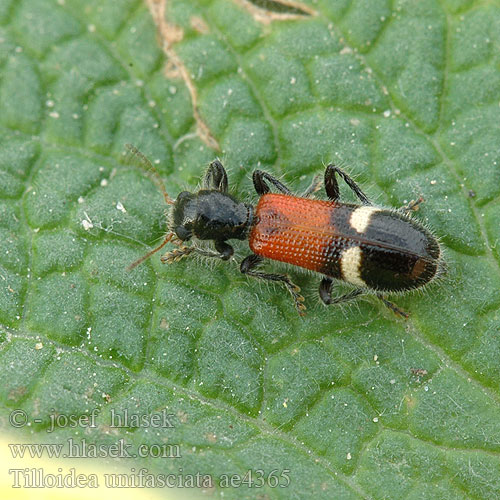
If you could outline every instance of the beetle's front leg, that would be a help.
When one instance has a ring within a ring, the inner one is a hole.
[[[209,166],[206,173],[203,184],[205,189],[215,189],[220,191],[226,193],[228,189],[228,183],[227,174],[225,169],[222,164],[219,160],[214,160]]]
[[[228,260],[234,253],[233,247],[224,241],[215,241],[215,247],[217,252],[201,249],[194,246],[182,246],[169,252],[161,257],[161,262],[169,264],[180,260],[184,257],[186,257],[193,253],[207,257],[214,258],[218,258],[224,260]]]

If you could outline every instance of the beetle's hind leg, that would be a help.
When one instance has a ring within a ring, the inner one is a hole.
[[[319,292],[320,297],[324,304],[328,305],[332,304],[336,304],[352,300],[356,298],[363,293],[363,290],[359,289],[354,290],[341,296],[333,298],[331,296],[331,292],[333,280],[327,277],[325,277],[320,281]]]
[[[419,208],[421,203],[425,201],[423,197],[419,196],[420,197],[416,200],[411,200],[410,202],[403,206],[398,209],[408,214],[412,212],[417,211]]]
[[[240,271],[244,274],[265,280],[284,283],[291,294],[293,298],[295,306],[299,314],[303,315],[306,308],[304,304],[304,299],[302,295],[300,295],[300,288],[292,282],[287,275],[266,273],[264,272],[253,270],[264,260],[257,255],[253,254],[248,256],[241,262]]]
[[[377,294],[377,296],[383,303],[383,304],[395,314],[405,319],[409,319],[409,314],[384,297],[384,296]]]
[[[204,188],[209,189],[215,189],[224,193],[226,193],[228,188],[228,183],[227,174],[225,169],[222,164],[219,160],[214,160],[216,161],[211,162],[207,170],[203,183]]]
[[[325,277],[320,281],[319,292],[321,300],[327,305],[340,303],[352,300],[364,293],[364,290],[360,289],[356,289],[350,292],[335,298],[331,298],[331,292],[333,281],[330,277]],[[405,319],[410,315],[388,300],[382,294],[377,294],[377,298],[381,300],[385,306],[391,310],[395,314]]]
[[[257,194],[262,195],[270,192],[270,188],[266,181],[270,182],[275,188],[283,194],[292,195],[292,193],[288,187],[287,187],[280,181],[266,172],[259,170],[254,171],[252,178],[255,190],[256,190]]]
[[[370,205],[372,204],[364,193],[354,180],[341,169],[333,164],[329,164],[326,168],[324,176],[325,188],[328,198],[333,201],[338,201],[340,196],[339,188],[336,176],[337,173],[346,183],[361,202],[365,205]]]

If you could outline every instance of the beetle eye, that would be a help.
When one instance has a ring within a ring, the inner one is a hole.
[[[175,232],[179,239],[183,240],[181,241],[186,241],[190,239],[193,233],[184,227],[185,226],[180,225],[175,228]]]

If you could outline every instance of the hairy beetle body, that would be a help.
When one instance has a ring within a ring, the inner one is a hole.
[[[173,205],[168,232],[162,244],[129,266],[133,268],[171,241],[179,246],[161,257],[162,262],[170,263],[194,253],[227,260],[234,254],[233,247],[226,241],[248,239],[251,254],[240,263],[241,273],[265,280],[283,283],[289,291],[300,314],[305,310],[300,290],[286,274],[270,273],[256,269],[265,259],[283,262],[319,273],[323,276],[319,286],[320,299],[327,305],[351,300],[364,293],[373,293],[396,314],[407,317],[407,314],[387,299],[384,294],[405,292],[422,287],[434,280],[444,268],[439,242],[424,226],[408,215],[423,199],[413,202],[399,210],[389,210],[373,206],[361,189],[344,171],[333,165],[327,165],[324,176],[324,186],[328,200],[318,200],[311,198],[320,186],[316,179],[302,197],[296,196],[280,181],[266,172],[256,170],[253,174],[254,187],[260,197],[256,207],[242,202],[228,193],[227,173],[219,161],[211,162],[204,179],[203,188],[194,193],[186,191],[180,193],[176,200],[170,199],[161,180],[148,160],[131,145],[128,149],[139,158],[148,171],[155,173],[167,204]],[[360,205],[341,203],[337,175],[341,177],[360,201]],[[340,280],[355,286],[354,290],[333,299],[331,293],[334,280]],[[203,249],[194,245],[185,245],[193,239],[214,241],[215,251]],[[270,185],[279,192],[270,193]]]

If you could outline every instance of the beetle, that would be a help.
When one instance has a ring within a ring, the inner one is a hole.
[[[312,195],[320,186],[316,178],[302,196],[296,196],[282,182],[266,172],[259,170],[253,172],[253,185],[260,198],[255,206],[241,201],[229,194],[227,173],[219,159],[210,163],[204,178],[202,188],[196,192],[182,191],[174,201],[168,195],[161,179],[147,159],[133,146],[127,145],[128,150],[139,159],[145,168],[153,173],[162,190],[166,203],[173,206],[168,230],[163,243],[130,265],[131,270],[171,241],[179,246],[161,257],[162,263],[171,263],[194,253],[209,257],[229,260],[235,252],[227,240],[247,240],[252,253],[241,261],[240,271],[249,276],[264,280],[282,283],[289,290],[299,315],[305,312],[304,300],[297,285],[293,283],[288,275],[261,271],[257,268],[266,259],[283,262],[321,274],[319,297],[325,305],[350,301],[365,293],[373,294],[395,313],[404,317],[409,316],[386,298],[386,294],[406,292],[424,287],[443,272],[442,252],[437,238],[419,222],[408,214],[417,208],[422,198],[412,202],[398,210],[381,208],[373,205],[354,180],[339,167],[329,163],[324,172],[324,186],[328,200],[313,199]],[[341,203],[337,175],[345,182],[361,204]],[[352,291],[332,298],[332,287],[335,280],[345,281],[355,287]],[[184,243],[194,240],[212,240],[215,250],[208,250]]]

